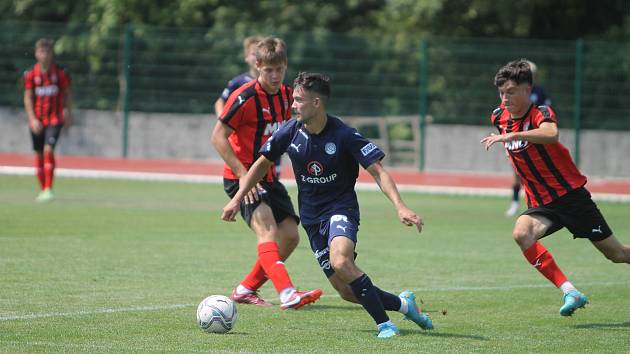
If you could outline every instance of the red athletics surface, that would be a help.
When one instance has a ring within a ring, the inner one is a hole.
[[[66,169],[144,172],[196,175],[221,176],[223,171],[223,163],[218,161],[166,160],[149,160],[110,158],[83,156],[56,155],[57,167]],[[432,172],[424,173],[407,169],[397,169],[391,168],[387,169],[399,185],[407,185],[464,187],[485,188],[502,188],[509,189],[513,180],[512,176],[504,174],[458,173]],[[593,193],[625,194],[630,196],[630,179],[598,179],[590,178],[587,187]],[[0,166],[34,167],[34,155],[0,153]],[[292,169],[286,163],[282,168],[282,178],[293,178]],[[359,182],[373,182],[371,176],[361,169]]]

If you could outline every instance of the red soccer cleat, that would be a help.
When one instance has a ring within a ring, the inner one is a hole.
[[[234,302],[245,304],[249,304],[266,307],[273,305],[271,303],[258,296],[257,292],[255,292],[244,294],[237,294],[236,289],[234,289],[230,297]]]
[[[281,304],[281,309],[285,310],[290,309],[298,309],[308,304],[313,303],[320,298],[322,294],[322,290],[318,289],[306,292],[296,291],[292,294],[289,300]]]

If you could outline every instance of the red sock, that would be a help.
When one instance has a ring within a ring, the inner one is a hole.
[[[35,167],[36,171],[36,175],[40,185],[40,189],[43,190],[44,188],[45,183],[44,172],[44,162],[43,155],[37,154],[36,153]]]
[[[273,283],[278,293],[287,288],[293,287],[292,283],[284,264],[280,259],[278,246],[276,242],[266,242],[264,243],[258,244],[258,248],[259,262],[262,267],[269,278]]]
[[[247,289],[255,291],[259,289],[268,279],[264,270],[259,260],[257,260],[250,272],[246,277],[241,283]]]
[[[55,165],[55,161],[53,152],[44,153],[43,174],[44,172],[44,189],[52,188],[54,172]]]
[[[556,264],[552,256],[543,245],[538,242],[536,242],[526,250],[523,253],[526,259],[543,275],[557,287],[560,287],[561,284],[567,281],[567,278]]]

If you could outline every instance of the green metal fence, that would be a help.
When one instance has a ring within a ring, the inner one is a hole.
[[[630,43],[484,38],[418,38],[416,42],[401,46],[367,39],[357,35],[325,33],[274,33],[287,41],[290,62],[286,82],[291,82],[298,70],[329,73],[333,81],[333,95],[330,111],[343,116],[428,115],[434,123],[487,125],[489,114],[498,103],[498,94],[492,83],[494,74],[500,66],[513,59],[525,57],[538,64],[537,82],[545,88],[559,117],[561,128],[630,129],[630,79]],[[77,107],[108,110],[196,113],[212,112],[212,104],[228,80],[246,69],[242,59],[241,36],[230,33],[215,33],[203,28],[121,27],[105,34],[77,25],[42,23],[0,22],[0,48],[4,54],[0,59],[0,105],[22,106],[21,73],[33,64],[33,44],[40,36],[57,39],[55,50],[58,62],[68,67],[73,79],[73,96]]]
[[[331,110],[343,115],[406,115],[419,113],[422,90],[426,90],[426,111],[437,123],[487,124],[487,116],[498,101],[498,96],[492,84],[493,75],[501,65],[512,59],[525,57],[537,63],[539,68],[538,81],[548,92],[564,126],[571,127],[576,107],[580,107],[582,126],[592,128],[630,129],[628,101],[630,97],[630,44],[584,41],[580,50],[576,50],[577,41],[558,41],[432,37],[419,40],[402,49],[374,43],[358,36],[324,33],[288,33],[279,35],[287,41],[290,59],[287,81],[291,81],[298,70],[310,70],[328,73],[333,79],[334,97]],[[85,27],[40,23],[0,22],[1,49],[4,54],[0,61],[0,105],[21,106],[21,73],[33,64],[33,45],[36,39],[45,36],[59,39],[56,48],[57,60],[68,67],[73,79],[75,101],[80,108],[121,109],[125,82],[129,83],[129,106],[131,110],[165,112],[211,112],[211,104],[229,79],[245,69],[241,56],[241,39],[229,33],[215,34],[201,28],[170,28],[148,27],[120,28],[109,35],[96,35]],[[580,59],[583,64],[580,81],[576,81],[575,63]],[[423,87],[420,74],[422,61],[428,65]],[[581,99],[576,103],[576,84],[581,88]]]

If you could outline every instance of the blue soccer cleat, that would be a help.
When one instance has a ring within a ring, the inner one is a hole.
[[[386,322],[378,325],[378,333],[377,337],[380,338],[390,338],[399,335],[399,330],[397,326],[390,321]]]
[[[564,305],[560,309],[560,315],[565,316],[571,316],[575,311],[580,308],[584,308],[587,303],[588,305],[588,299],[585,295],[580,292],[576,290],[571,290],[563,296]]]
[[[408,309],[404,319],[412,321],[425,330],[430,330],[434,329],[432,321],[427,314],[423,313],[419,310],[415,300],[415,294],[411,291],[407,290],[400,293],[399,297],[407,301]]]

